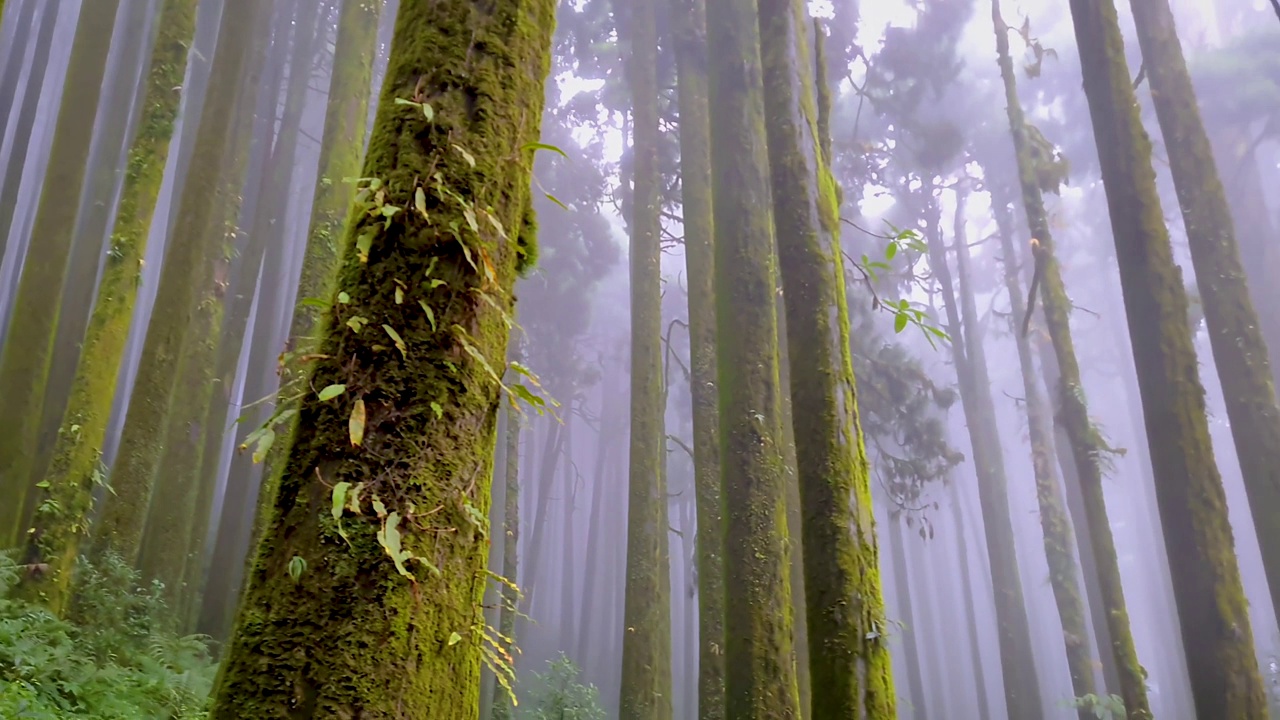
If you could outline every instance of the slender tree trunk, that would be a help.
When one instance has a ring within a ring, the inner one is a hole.
[[[1209,436],[1203,393],[1187,317],[1187,303],[1181,273],[1175,264],[1159,201],[1151,158],[1151,145],[1140,119],[1114,4],[1111,0],[1071,0],[1071,9],[1107,197],[1155,476],[1158,505],[1172,567],[1173,582],[1196,708],[1203,717],[1266,718],[1266,702],[1254,652],[1251,629],[1223,489]]]
[[[716,386],[715,316],[713,220],[705,0],[672,0],[673,14],[687,19],[673,24],[679,101],[682,216],[687,281],[695,485],[697,524],[698,632],[698,720],[724,720],[724,611],[723,528],[720,484],[719,429]]]
[[[524,247],[532,247],[531,152],[525,146],[538,138],[556,4],[551,0],[514,0],[480,9],[466,0],[404,0],[399,9],[386,82],[362,176],[381,178],[388,202],[407,211],[365,213],[350,227],[338,286],[351,300],[328,311],[325,336],[310,380],[317,389],[341,384],[346,390],[328,401],[310,393],[302,402],[270,523],[264,536],[212,707],[213,720],[291,715],[317,717],[404,717],[425,720],[476,720],[482,652],[481,608],[487,551],[483,527],[467,519],[476,513],[487,518],[499,387],[491,365],[505,357],[507,312]],[[339,482],[367,482],[358,510],[331,515],[331,497]],[[452,234],[449,222],[465,227],[464,211],[485,216],[480,233]],[[412,290],[402,304],[386,293],[397,278]],[[389,511],[386,518],[368,514],[374,497]],[[395,101],[430,102],[433,120],[420,108]],[[493,303],[454,300],[485,292]],[[417,301],[435,309],[433,325]],[[482,261],[485,273],[476,272],[466,258]],[[433,518],[414,513],[439,506]],[[433,290],[427,276],[445,281]]]
[[[976,709],[980,718],[991,718],[985,673],[980,648],[979,628],[976,616],[976,604],[975,587],[972,581],[971,557],[969,551],[966,528],[960,503],[961,499],[958,485],[952,481],[950,502],[956,533],[956,542],[959,559],[958,572],[960,576],[969,645],[970,664],[975,678],[975,686]]]
[[[29,495],[37,479],[32,474],[40,467],[38,433],[42,420],[42,407],[51,364],[63,290],[75,234],[77,213],[72,209],[79,205],[119,0],[100,0],[83,5],[79,16],[49,158],[31,235],[33,239],[22,262],[22,271],[0,359],[0,397],[4,398],[5,412],[0,422],[0,493],[6,500],[0,507],[0,549],[18,545],[32,504]],[[24,140],[17,135],[15,144]]]
[[[1094,671],[1079,571],[1074,553],[1075,545],[1074,532],[1064,504],[1063,491],[1054,467],[1055,451],[1052,424],[1028,338],[1016,331],[1026,310],[1010,228],[1011,222],[1007,220],[998,224],[1004,262],[1004,277],[1009,296],[1024,391],[1025,413],[1027,417],[1037,500],[1051,585],[1059,615],[1074,695],[1080,697],[1096,693]],[[969,252],[966,243],[956,242],[962,277],[968,276]],[[1007,206],[998,206],[992,212],[1006,216],[1010,214]],[[1092,713],[1082,707],[1078,712],[1082,720],[1088,720]],[[962,222],[960,203],[957,212],[957,228]]]
[[[890,552],[896,591],[903,616],[900,620],[903,626],[902,650],[907,671],[907,699],[912,720],[927,720],[928,714],[924,696],[925,688],[920,661],[920,644],[913,597],[911,592],[909,572],[902,535],[901,522],[891,520],[888,531]]]
[[[1232,433],[1253,518],[1274,608],[1280,608],[1280,420],[1267,347],[1250,294],[1236,239],[1235,228],[1175,28],[1174,17],[1167,0],[1131,2],[1139,43],[1145,60],[1156,113],[1169,153],[1169,161],[1188,237],[1189,246]]]
[[[1039,716],[1042,708],[1028,621],[1015,548],[1015,538],[1010,511],[1002,446],[997,435],[996,417],[990,394],[991,385],[979,328],[962,323],[938,222],[937,200],[931,198],[929,252],[930,266],[941,284],[953,357],[960,384],[960,393],[970,436],[992,579],[1005,698],[1010,720],[1030,720]]]
[[[64,609],[74,565],[93,505],[92,494],[102,475],[100,459],[140,278],[140,268],[164,174],[174,127],[184,95],[172,89],[182,85],[194,36],[197,0],[166,0],[156,20],[157,33],[146,73],[137,133],[130,146],[129,160],[112,234],[110,251],[102,274],[66,409],[45,478],[45,496],[62,509],[47,524],[38,516],[31,539],[33,554],[49,567],[39,581],[47,606],[57,614]]]
[[[576,657],[583,668],[592,668],[596,660],[592,651],[603,644],[597,634],[596,620],[598,596],[603,595],[608,587],[607,572],[600,559],[605,550],[605,537],[608,532],[605,521],[604,497],[614,489],[610,485],[615,444],[620,424],[615,418],[613,394],[606,389],[601,392],[600,429],[597,445],[597,456],[591,482],[592,500],[586,543],[581,614]]]
[[[725,537],[725,596],[734,598],[725,615],[726,717],[742,720],[798,717],[799,703],[793,659],[790,585],[787,575],[785,500],[786,476],[779,433],[778,346],[773,228],[769,210],[770,194],[758,4],[754,0],[708,0],[707,5],[711,124],[717,131],[711,137],[717,302],[717,358]]]
[[[811,713],[814,720],[855,717],[890,718],[896,713],[891,664],[883,639],[884,621],[868,470],[857,409],[839,233],[839,199],[818,132],[817,103],[826,103],[828,89],[816,87],[811,71],[818,65],[808,46],[807,9],[797,0],[761,0],[759,6],[775,222],[785,299],[791,403],[802,411],[792,416],[800,491],[810,679],[814,688]]]
[[[671,635],[667,504],[664,467],[665,463],[664,402],[661,344],[660,195],[661,184],[657,74],[657,7],[651,0],[627,1],[622,28],[630,44],[626,67],[633,105],[633,121],[630,276],[631,298],[631,417],[627,555],[620,716],[621,720],[661,720],[672,718]]]
[[[503,559],[502,574],[505,581],[502,587],[502,601],[498,631],[505,638],[514,639],[516,618],[520,596],[515,586],[518,570],[519,512],[519,450],[521,426],[520,414],[509,407],[504,410],[507,421],[505,444],[505,495],[503,520]],[[512,688],[500,683],[494,683],[492,720],[511,720],[515,714],[511,694]]]
[[[575,635],[577,631],[574,620],[575,615],[574,572],[575,565],[573,552],[576,546],[574,541],[573,524],[574,508],[577,495],[575,466],[572,453],[571,438],[567,438],[563,471],[563,533],[561,539],[561,559],[559,571],[561,575],[561,595],[558,605],[560,615],[558,619],[558,646],[569,651],[575,646]],[[580,667],[582,661],[574,658]]]

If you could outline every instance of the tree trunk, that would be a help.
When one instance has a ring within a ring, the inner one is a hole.
[[[1195,95],[1167,0],[1131,1],[1137,34],[1148,70],[1148,78],[1182,212],[1206,322],[1222,388],[1227,413],[1256,530],[1273,606],[1280,609],[1280,420],[1267,347],[1250,294],[1237,243],[1233,221]]]
[[[476,720],[485,629],[481,607],[487,555],[484,527],[470,518],[487,517],[500,379],[492,364],[505,356],[512,287],[533,239],[530,144],[538,137],[556,6],[552,0],[516,0],[479,8],[464,0],[405,0],[400,6],[385,86],[362,176],[379,179],[386,196],[372,194],[348,232],[338,286],[350,299],[331,308],[310,385],[319,389],[341,384],[344,391],[327,401],[309,393],[301,403],[270,524],[263,538],[210,714],[215,720],[266,716],[383,717]],[[358,507],[332,513],[332,493],[363,481]],[[395,302],[396,279],[409,287],[404,304]],[[483,221],[478,231],[465,232],[473,215]],[[387,516],[368,514],[374,498]],[[429,277],[445,281],[433,289]]]
[[[660,231],[659,214],[661,198],[660,140],[657,75],[657,8],[653,0],[630,0],[620,18],[630,45],[625,67],[631,93],[633,121],[630,276],[631,306],[631,410],[626,577],[620,709],[620,720],[662,720],[672,718],[671,621],[666,483],[661,308]]]
[[[0,493],[7,499],[0,506],[0,549],[18,546],[32,505],[30,496],[40,466],[38,432],[43,418],[42,408],[52,360],[62,294],[75,235],[77,214],[73,208],[79,205],[116,15],[121,0],[101,0],[83,5],[80,11],[45,176],[31,233],[33,239],[21,264],[22,270],[0,359],[0,397],[4,397],[5,413],[0,424]],[[15,146],[30,139],[15,135]]]
[[[520,595],[515,585],[518,574],[519,508],[519,444],[521,428],[520,414],[507,407],[505,411],[507,422],[505,444],[505,495],[503,521],[503,559],[502,574],[505,581],[502,586],[502,601],[498,631],[503,638],[514,639],[516,619]],[[515,716],[509,677],[506,684],[495,682],[492,704],[492,720],[510,720]]]
[[[673,13],[687,19],[672,25],[678,80],[682,217],[688,301],[694,464],[697,524],[698,630],[698,720],[724,720],[724,610],[723,527],[720,484],[719,429],[716,386],[714,259],[711,169],[705,0],[672,0]]]
[[[1204,717],[1263,718],[1267,715],[1265,694],[1258,672],[1248,614],[1223,489],[1210,440],[1203,396],[1187,315],[1187,301],[1180,270],[1173,262],[1172,249],[1159,201],[1151,158],[1151,145],[1140,119],[1114,3],[1109,0],[1071,0],[1071,9],[1109,209],[1154,471],[1159,509],[1169,556],[1173,560],[1172,577],[1196,708]]]
[[[1063,491],[1054,468],[1055,452],[1052,423],[1041,388],[1029,339],[1016,330],[1026,310],[1009,220],[998,223],[1004,262],[1004,277],[1011,304],[1011,312],[1024,390],[1025,413],[1027,418],[1037,499],[1051,586],[1059,614],[1074,696],[1081,697],[1096,693],[1094,671],[1079,571],[1076,561],[1074,532],[1064,504]],[[968,274],[969,251],[965,243],[957,242],[962,277]],[[1010,213],[1007,206],[993,207],[993,212],[1007,217]],[[1093,714],[1085,708],[1079,708],[1080,720],[1087,720]],[[964,221],[957,209],[957,227]]]
[[[920,661],[920,643],[908,568],[900,521],[891,519],[888,530],[890,551],[895,587],[902,615],[902,650],[907,671],[907,700],[912,720],[928,720],[928,713],[924,695],[925,689]]]
[[[709,56],[711,140],[717,300],[717,358],[725,537],[725,588],[735,601],[725,607],[726,716],[738,720],[798,717],[799,703],[793,659],[790,585],[787,574],[785,502],[786,476],[779,430],[778,348],[774,250],[760,42],[759,8],[756,0],[707,0]]]
[[[156,20],[157,33],[146,73],[137,133],[130,146],[129,159],[112,234],[110,251],[102,274],[66,410],[56,440],[49,469],[45,475],[46,497],[61,507],[57,518],[45,523],[38,515],[31,541],[36,558],[49,566],[39,582],[48,607],[57,614],[64,608],[75,563],[93,505],[92,493],[102,478],[100,459],[140,278],[140,268],[168,158],[173,130],[184,95],[172,89],[183,84],[190,50],[195,34],[197,0],[166,0]]]
[[[892,669],[883,639],[883,602],[878,575],[878,556],[870,497],[869,474],[858,416],[839,241],[839,194],[820,144],[816,103],[826,97],[827,88],[817,88],[811,73],[816,64],[808,45],[807,10],[796,0],[760,0],[766,117],[780,267],[785,295],[791,403],[802,411],[793,416],[800,491],[810,679],[817,691],[812,698],[813,720],[855,717],[890,718],[895,715]]]
[[[1042,706],[1015,546],[1015,537],[1010,512],[1002,446],[997,433],[996,417],[990,394],[991,384],[986,364],[984,347],[977,327],[962,323],[939,226],[940,214],[936,207],[937,198],[930,198],[929,264],[941,284],[954,363],[959,380],[961,400],[969,431],[991,573],[1005,698],[1010,720],[1029,720],[1040,716]]]
[[[258,29],[262,19],[251,12],[256,6],[238,7],[230,0],[220,30],[199,127],[219,129],[200,132],[184,185],[172,234],[174,241],[167,249],[151,322],[148,329],[115,465],[109,474],[112,493],[107,499],[93,542],[95,555],[111,550],[132,561],[138,556],[158,463],[162,456],[170,402],[176,382],[182,348],[198,309],[198,294],[224,236],[206,230],[216,223],[218,209],[230,203],[236,194],[221,178],[222,160],[233,143],[234,115],[241,82],[253,83],[266,33]]]
[[[975,679],[975,686],[976,709],[980,718],[991,718],[985,673],[981,653],[981,643],[976,615],[975,585],[972,581],[971,557],[969,550],[966,529],[962,511],[959,486],[952,481],[950,503],[952,511],[953,523],[956,530],[956,542],[959,559],[958,571],[961,581],[961,589],[968,632],[970,663]]]

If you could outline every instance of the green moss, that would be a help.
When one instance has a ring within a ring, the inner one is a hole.
[[[1138,39],[1149,67],[1148,76],[1158,120],[1167,146],[1175,149],[1169,159],[1197,278],[1211,279],[1200,284],[1203,309],[1232,432],[1274,606],[1280,609],[1280,419],[1267,344],[1247,285],[1231,211],[1218,172],[1167,0],[1153,0],[1132,6]]]
[[[463,342],[494,365],[504,356],[507,334],[502,315],[475,295],[483,285],[448,226],[451,220],[466,228],[459,200],[430,184],[423,189],[429,217],[400,213],[388,225],[365,214],[349,227],[337,286],[352,299],[327,311],[320,358],[310,373],[312,387],[345,384],[346,393],[325,403],[311,393],[302,401],[287,458],[280,468],[271,518],[257,554],[234,637],[228,649],[211,717],[411,717],[426,720],[473,720],[477,717],[482,640],[474,630],[485,585],[486,538],[468,520],[468,506],[487,515],[499,387]],[[520,224],[528,202],[531,158],[517,149],[537,139],[555,8],[553,0],[524,0],[492,5],[484,12],[464,0],[401,4],[386,79],[362,176],[381,178],[394,203],[413,208],[417,182],[438,172],[444,187],[511,229]],[[403,547],[440,569],[437,577],[421,562],[409,563],[417,583],[400,576],[375,536],[379,526],[368,505],[374,495],[403,516]],[[509,306],[516,265],[516,250],[487,232],[480,241],[464,233],[469,253],[489,258],[497,284],[483,288],[499,306]],[[332,486],[339,482],[367,482],[361,515],[343,518],[344,542],[330,513]],[[347,426],[357,399],[367,408],[362,443],[353,447]],[[393,102],[416,92],[433,105],[435,120],[428,124],[420,110]],[[373,228],[367,263],[360,260],[352,239]],[[371,322],[358,334],[344,323],[357,313]],[[401,353],[379,326],[393,327],[405,345]],[[410,288],[404,304],[394,302],[397,278]],[[287,571],[294,556],[307,563],[295,580]],[[417,300],[433,307],[439,330],[433,328]],[[464,147],[477,163],[472,168],[452,145]],[[425,399],[442,398],[440,419]],[[431,288],[426,273],[446,284]]]
[[[234,117],[240,82],[257,82],[243,70],[254,67],[264,45],[264,32],[255,32],[257,16],[248,7],[225,12],[200,125],[224,130],[199,134],[180,201],[171,243],[167,248],[153,313],[148,329],[115,463],[110,474],[111,492],[103,509],[94,540],[95,554],[111,549],[125,558],[137,558],[156,471],[163,453],[165,432],[182,350],[200,301],[213,301],[197,294],[208,285],[202,281],[221,247],[222,234],[208,231],[214,226],[215,210],[234,205],[233,195],[221,178],[222,161],[233,140]]]
[[[16,547],[26,526],[35,473],[43,472],[38,433],[53,354],[61,302],[76,225],[76,212],[67,208],[77,206],[84,180],[111,37],[103,28],[113,28],[119,0],[104,0],[84,5],[78,21],[61,104],[32,232],[33,241],[22,261],[22,271],[0,362],[0,394],[7,408],[0,429],[0,493],[6,500],[0,506],[0,549]]]
[[[629,32],[630,54],[625,63],[632,98],[633,176],[630,259],[631,315],[631,405],[627,550],[623,640],[619,716],[623,720],[662,720],[672,718],[671,655],[667,498],[665,479],[666,451],[664,421],[666,395],[663,388],[661,238],[659,212],[661,208],[660,125],[658,100],[657,11],[655,3],[633,3],[623,23]]]
[[[673,0],[672,11],[687,20],[676,25],[675,49],[679,92],[681,183],[689,325],[694,464],[697,522],[697,560],[699,589],[698,714],[699,720],[725,720],[723,521],[721,510],[719,435],[716,386],[715,266],[706,33],[706,10],[704,0]]]
[[[95,483],[104,481],[100,448],[106,436],[116,382],[123,357],[138,286],[141,265],[182,95],[172,90],[183,83],[190,43],[194,37],[196,0],[168,0],[162,7],[147,77],[138,132],[130,147],[129,162],[114,226],[110,254],[100,282],[68,402],[44,481],[49,485],[38,508],[56,509],[56,513],[38,512],[28,554],[49,567],[45,573],[31,579],[40,585],[35,591],[56,614],[64,607],[81,538],[86,534]]]
[[[1265,692],[1258,673],[1248,615],[1221,478],[1213,454],[1195,351],[1188,325],[1185,286],[1175,262],[1157,190],[1149,137],[1144,130],[1124,53],[1123,42],[1114,3],[1071,0],[1072,16],[1109,208],[1155,479],[1156,494],[1169,557],[1174,558],[1171,574],[1195,705],[1200,715],[1239,718],[1266,718]],[[1112,638],[1118,650],[1127,650],[1125,638]]]
[[[1051,416],[1042,392],[1029,339],[1018,333],[1016,341],[1024,388],[1024,397],[1032,455],[1032,465],[1050,583],[1059,615],[1074,697],[1081,697],[1096,693],[1086,614],[1075,555],[1074,533],[1065,508],[1062,489],[1053,465],[1055,453]],[[1024,293],[1019,279],[1012,235],[1012,218],[1007,204],[993,205],[998,222],[1002,253],[1005,260],[1005,282],[1010,300],[1015,329],[1025,311]],[[969,254],[967,244],[957,242],[957,252],[968,274]]]
[[[839,195],[822,150],[819,118],[827,112],[814,105],[814,81],[808,70],[815,65],[804,42],[808,26],[803,3],[786,0],[760,0],[760,33],[766,40],[763,51],[765,99],[778,249],[785,296],[791,403],[804,411],[793,418],[801,502],[810,674],[813,686],[812,717],[816,720],[853,717],[892,718],[896,713],[888,651],[879,634],[884,622],[882,593],[878,576],[878,553],[871,509],[869,472],[859,421],[838,233]]]
[[[790,622],[780,609],[789,609],[784,513],[785,470],[780,443],[775,263],[767,146],[757,3],[752,0],[707,0],[709,56],[711,142],[717,324],[717,379],[724,528],[725,594],[735,600],[725,607],[726,717],[738,719],[797,717],[799,713]]]

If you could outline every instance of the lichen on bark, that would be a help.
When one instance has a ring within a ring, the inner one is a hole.
[[[1205,717],[1266,718],[1266,695],[1258,672],[1248,612],[1227,511],[1225,494],[1209,435],[1205,402],[1187,315],[1187,300],[1181,272],[1175,262],[1157,191],[1151,144],[1141,120],[1113,0],[1071,0],[1070,6],[1110,216],[1153,469],[1159,514],[1172,567],[1171,573],[1196,710]]]
[[[463,0],[401,0],[386,78],[362,175],[380,179],[388,202],[404,209],[389,219],[364,213],[348,229],[337,287],[350,298],[325,312],[325,330],[309,383],[318,389],[341,383],[346,391],[327,402],[312,393],[302,400],[276,496],[218,684],[211,717],[404,717],[419,720],[474,720],[478,713],[483,613],[479,605],[485,585],[486,535],[467,518],[487,514],[500,387],[493,374],[505,355],[507,330],[501,308],[509,312],[519,253],[516,232],[524,230],[529,199],[533,141],[538,137],[554,20],[554,0],[522,0],[482,5]],[[404,549],[422,560],[407,565],[415,581],[400,576],[376,534],[388,535],[369,507],[375,495],[403,520],[399,539]],[[360,514],[347,512],[340,525],[331,515],[333,489],[338,482],[366,483]],[[399,104],[398,100],[431,104],[430,121],[420,106]],[[476,213],[480,232],[469,230],[468,213]],[[357,445],[352,444],[351,427],[364,429]]]
[[[896,712],[888,648],[882,641],[885,622],[868,467],[858,416],[838,222],[838,201],[819,134],[813,58],[809,53],[807,11],[799,0],[759,0],[766,121],[778,249],[785,303],[791,403],[799,410],[792,416],[800,493],[810,679],[814,688],[811,711],[814,720],[855,717],[892,718]]]
[[[100,459],[140,278],[141,265],[183,94],[172,89],[182,85],[194,36],[197,0],[167,0],[160,9],[154,43],[146,75],[137,133],[130,146],[126,171],[108,252],[70,392],[70,397],[54,446],[50,466],[43,479],[47,486],[43,495],[59,509],[51,518],[37,514],[28,554],[48,569],[32,581],[40,585],[37,591],[51,610],[58,614],[66,603],[71,576],[92,508],[92,491],[105,474]]]

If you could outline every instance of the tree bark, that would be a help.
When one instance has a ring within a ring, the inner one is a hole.
[[[532,239],[531,161],[542,113],[555,7],[553,0],[514,0],[480,8],[465,0],[403,0],[400,6],[385,84],[362,176],[380,179],[385,196],[372,195],[350,230],[337,285],[350,299],[326,312],[326,331],[309,384],[318,389],[341,384],[345,390],[327,401],[309,393],[301,403],[272,516],[255,562],[236,633],[226,656],[210,716],[215,720],[248,717],[403,717],[418,720],[476,720],[484,636],[482,607],[487,554],[484,527],[471,519],[487,516],[496,420],[501,390],[495,366],[505,355],[512,287]],[[364,483],[358,511],[330,510],[338,482]],[[396,279],[408,286],[404,303],[395,302]],[[373,515],[369,506],[376,497],[387,516]],[[401,211],[377,210],[380,199]],[[474,214],[480,229],[467,230]]]
[[[1211,445],[1203,395],[1187,315],[1187,301],[1180,270],[1175,263],[1157,192],[1149,139],[1141,123],[1114,3],[1109,0],[1071,0],[1071,9],[1109,209],[1154,471],[1159,509],[1172,567],[1172,577],[1196,709],[1204,717],[1266,718],[1266,701],[1255,658],[1251,629],[1222,484]]]

